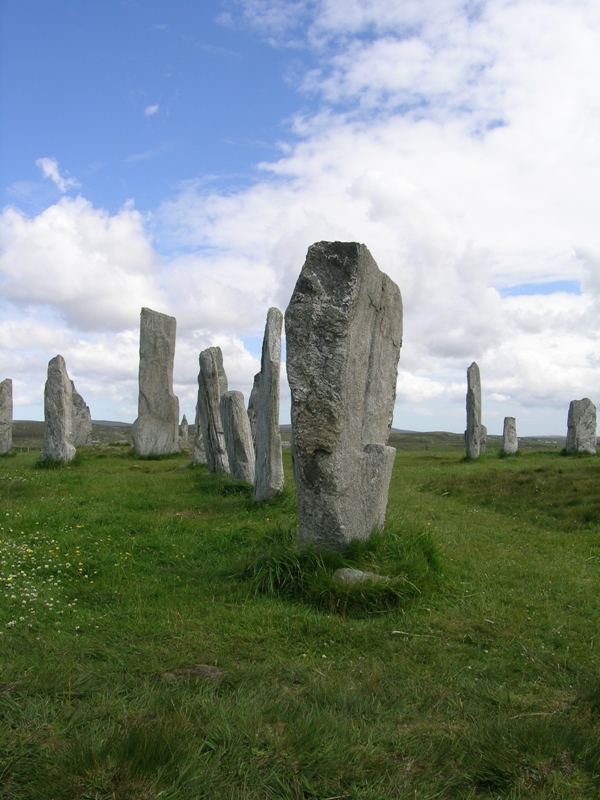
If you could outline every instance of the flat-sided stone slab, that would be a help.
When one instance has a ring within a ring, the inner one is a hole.
[[[92,431],[93,427],[92,422],[91,413],[89,408],[80,394],[75,387],[74,383],[71,380],[72,386],[73,415],[72,419],[73,433],[73,443],[76,447],[90,444],[92,440]]]
[[[388,276],[381,272],[366,246],[358,243],[320,242],[311,246],[286,312],[286,365],[291,392],[292,452],[298,501],[299,539],[339,550],[354,539],[367,539],[374,529],[384,524],[389,484],[396,451],[387,445],[396,395],[397,368],[402,340],[402,302],[399,288]]]
[[[220,347],[209,347],[201,352],[199,357],[200,371],[198,378],[199,385],[198,402],[198,416],[203,438],[207,466],[210,473],[229,473],[229,465],[220,410],[220,397],[228,390],[227,379],[223,365],[223,359]]]
[[[351,568],[338,568],[333,574],[334,581],[347,584],[353,584],[366,582],[366,581],[382,583],[388,582],[389,578],[367,571],[363,571]]]
[[[566,447],[566,453],[581,453],[596,454],[596,407],[588,397],[581,400],[575,400],[571,401],[568,413]]]
[[[268,311],[263,342],[258,396],[254,490],[254,499],[258,501],[271,499],[281,492],[284,482],[279,415],[281,348],[281,335],[284,316],[278,308],[272,308]]]
[[[156,455],[164,455],[179,452],[178,430],[179,420],[179,402],[173,391],[173,373],[176,335],[176,318],[146,308],[142,308],[140,322],[140,352],[139,377],[138,416],[132,427],[132,438],[135,451],[141,456]]]
[[[48,363],[48,372],[44,395],[44,411],[45,415],[44,436],[40,457],[41,461],[53,461],[67,463],[73,459],[76,453],[76,449],[73,442],[73,431],[72,422],[73,412],[72,383],[68,375],[64,359],[61,355],[57,355]]]
[[[474,361],[467,370],[467,387],[466,404],[467,426],[465,434],[466,456],[469,458],[475,458],[479,457],[481,450],[482,429],[481,422],[481,384],[479,367]]]
[[[514,417],[504,417],[503,438],[503,450],[508,455],[514,455],[518,450],[518,440],[516,428],[516,421]]]
[[[236,391],[229,391],[222,394],[220,401],[220,410],[229,465],[230,473],[233,480],[254,484],[255,455],[250,426],[242,392]]]
[[[12,446],[13,399],[12,384],[12,380],[8,378],[0,382],[0,453],[5,453],[9,452]]]
[[[260,376],[260,372],[254,376],[253,386],[249,398],[247,412],[250,424],[253,443],[256,447],[256,436],[258,421],[258,408],[259,396]]]
[[[189,425],[185,414],[184,414],[181,421],[179,428],[179,437],[182,442],[187,444],[189,437]]]

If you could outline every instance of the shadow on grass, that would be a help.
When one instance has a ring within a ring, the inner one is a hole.
[[[252,593],[305,603],[325,613],[358,616],[382,613],[406,604],[434,589],[440,581],[440,563],[437,550],[428,532],[409,532],[389,526],[382,532],[375,532],[368,541],[353,541],[343,552],[337,552],[299,544],[294,529],[280,527],[264,537],[257,544],[257,552],[240,561],[228,572],[228,576],[248,582]],[[374,572],[383,578],[348,584],[335,579],[334,572],[344,566]]]
[[[39,469],[55,470],[56,469],[64,469],[72,467],[79,467],[82,463],[82,457],[78,452],[71,461],[65,462],[60,460],[46,459],[40,459],[34,463],[34,468]]]

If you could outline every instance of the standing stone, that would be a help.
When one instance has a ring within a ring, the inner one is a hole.
[[[9,452],[12,446],[13,399],[12,388],[12,380],[8,378],[0,382],[0,454]]]
[[[248,403],[247,414],[249,419],[253,444],[256,448],[256,435],[258,420],[258,403],[260,380],[260,372],[254,376],[254,380]]]
[[[74,458],[76,451],[73,441],[73,429],[72,425],[73,411],[73,385],[67,373],[65,362],[62,356],[58,355],[48,363],[48,374],[44,394],[44,407],[45,421],[43,442],[40,457],[42,461],[57,461],[68,463]]]
[[[514,417],[504,417],[503,438],[503,450],[506,454],[511,455],[515,454],[518,450],[518,441],[516,429],[516,421]]]
[[[596,407],[588,397],[581,400],[575,400],[571,401],[568,414],[566,448],[566,453],[581,453],[596,454]]]
[[[480,454],[485,454],[487,447],[487,427],[482,424],[480,428]]]
[[[176,318],[146,308],[142,308],[140,322],[140,350],[138,416],[132,427],[132,436],[135,452],[142,456],[155,455],[164,455],[179,452],[178,432],[179,414],[179,402],[173,391],[173,373],[176,331]]]
[[[207,465],[210,473],[229,473],[229,466],[220,411],[220,396],[228,391],[227,379],[223,365],[222,353],[220,347],[209,347],[201,352],[199,357],[200,371],[198,378],[199,386],[198,402],[199,410],[199,420],[203,438]]]
[[[179,437],[182,442],[187,444],[189,440],[189,427],[187,419],[185,414],[184,414],[181,421],[179,428]]]
[[[221,395],[220,402],[220,410],[231,477],[236,480],[253,483],[255,470],[254,466],[255,454],[250,425],[242,393],[238,391],[228,391]]]
[[[299,539],[339,550],[355,539],[365,539],[384,524],[389,486],[396,450],[387,446],[396,395],[397,369],[402,341],[402,302],[399,288],[386,274],[382,273],[365,245],[351,242],[319,242],[310,247],[286,313],[287,372],[291,391],[292,451],[298,501]]]
[[[192,465],[207,464],[203,433],[203,427],[200,416],[200,405],[199,392],[198,397],[195,414],[195,427],[192,451]],[[197,379],[200,383],[200,374]]]
[[[279,421],[280,373],[281,353],[281,335],[283,320],[283,315],[279,309],[272,308],[268,311],[263,342],[258,397],[254,491],[254,500],[259,501],[270,499],[281,492],[284,482],[284,478]]]
[[[72,394],[73,410],[72,415],[73,445],[77,446],[90,444],[92,437],[92,422],[90,410],[82,397],[76,389],[72,380]]]
[[[481,451],[480,447],[482,434],[481,427],[481,386],[479,366],[474,361],[467,370],[467,384],[468,386],[466,398],[467,428],[465,433],[466,455],[469,458],[477,458]]]

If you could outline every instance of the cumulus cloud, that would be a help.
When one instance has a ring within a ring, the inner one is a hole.
[[[60,173],[57,160],[54,158],[45,157],[37,159],[36,164],[40,169],[44,177],[52,180],[59,190],[64,193],[70,189],[79,187],[80,183],[76,179],[63,177]]]
[[[148,105],[144,110],[144,114],[149,117],[154,115],[158,112],[159,108],[159,104],[151,104],[153,105]]]
[[[115,330],[135,324],[141,305],[164,305],[165,299],[157,278],[158,260],[146,235],[141,214],[128,206],[112,216],[102,209],[97,209],[82,197],[74,199],[63,197],[59,202],[32,219],[12,207],[5,208],[0,215],[0,275],[5,300],[24,308],[36,305],[51,307],[71,326],[80,330],[96,331]]]

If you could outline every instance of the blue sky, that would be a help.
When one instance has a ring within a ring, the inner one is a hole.
[[[263,45],[246,28],[236,29],[217,21],[224,7],[214,2],[149,2],[8,0],[2,10],[2,186],[4,203],[17,202],[41,206],[49,199],[34,190],[40,175],[35,163],[41,153],[50,153],[69,174],[76,175],[86,197],[115,214],[130,197],[142,208],[154,208],[182,182],[200,176],[217,182],[220,187],[243,185],[256,177],[255,163],[277,155],[277,141],[286,131],[285,121],[298,107],[298,97],[284,80],[291,59],[277,50]]]
[[[136,417],[138,324],[141,305],[172,314],[179,320],[174,384],[184,413],[193,418],[199,349],[221,345],[230,386],[248,393],[258,367],[262,329],[270,305],[285,310],[309,245],[321,239],[362,240],[403,292],[405,317],[394,425],[403,429],[463,431],[467,367],[475,359],[481,368],[485,422],[491,433],[501,433],[503,416],[515,416],[520,434],[564,433],[569,400],[586,396],[600,400],[600,117],[597,86],[600,75],[600,11],[596,0],[403,0],[215,0],[203,3],[113,0],[5,0],[1,7],[0,115],[0,378],[13,378],[16,418],[41,419],[47,361],[60,352],[95,418],[132,420]],[[282,371],[282,421],[289,419],[289,391]]]

